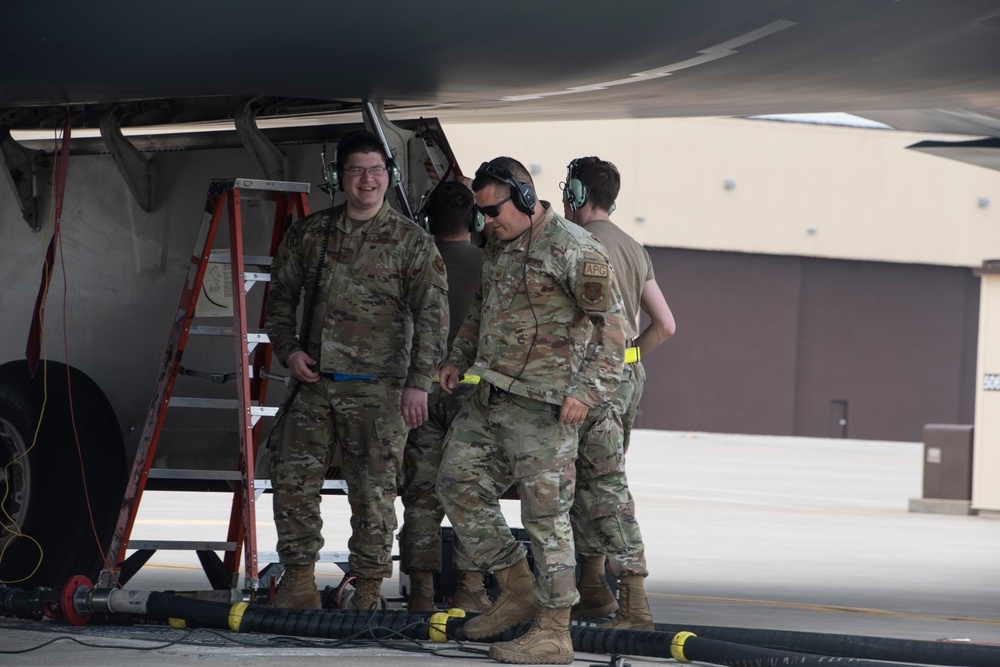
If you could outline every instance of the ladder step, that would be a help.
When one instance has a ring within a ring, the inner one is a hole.
[[[231,252],[229,249],[211,250],[209,257],[209,262],[214,263],[231,264]],[[244,265],[270,266],[273,258],[268,256],[244,255]]]
[[[211,470],[160,468],[151,468],[148,473],[148,479],[153,480],[190,481],[240,481],[242,477],[241,472],[234,470]],[[347,481],[339,480],[325,480],[321,489],[321,493],[326,494],[338,493],[347,494]],[[273,487],[270,479],[264,478],[256,478],[253,485],[254,489],[259,492],[271,491]],[[230,490],[227,486],[224,490]]]
[[[171,397],[169,401],[169,407],[192,408],[223,409],[232,410],[238,408],[238,403],[237,399],[220,399],[193,397]],[[279,408],[275,406],[250,406],[250,413],[252,416],[265,417],[272,417],[277,415]]]
[[[350,555],[350,551],[332,551],[328,552],[319,552],[319,562],[347,563]],[[258,562],[263,563],[277,563],[281,560],[276,552],[268,552],[258,551]]]
[[[236,331],[235,327],[229,326],[196,325],[190,327],[189,334],[195,335],[218,336],[233,336]],[[270,340],[264,330],[255,329],[247,331],[247,339],[249,343],[266,343]]]
[[[240,471],[218,470],[172,469],[162,468],[150,468],[148,475],[150,479],[196,480],[238,481],[242,479]]]
[[[236,547],[236,542],[188,541],[156,540],[130,540],[126,549],[131,550],[184,550],[188,551],[197,550],[226,551],[235,551]]]

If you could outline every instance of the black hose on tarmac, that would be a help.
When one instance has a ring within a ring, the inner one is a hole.
[[[725,641],[768,649],[808,653],[829,656],[858,658],[883,661],[889,660],[910,663],[954,666],[959,667],[1000,667],[1000,646],[982,645],[943,641],[912,640],[878,637],[792,631],[705,626],[683,626],[655,622],[654,630],[674,634],[684,631],[692,632],[699,637]]]
[[[997,667],[1000,663],[1000,647],[951,644],[810,633],[657,624],[651,632],[610,629],[573,623],[570,630],[574,651],[675,659],[680,662],[698,661],[731,667],[831,667],[903,667],[903,663],[951,665],[959,667]],[[23,618],[58,617],[59,605],[66,616],[99,613],[143,615],[159,619],[182,619],[192,626],[332,639],[369,638],[408,638],[421,641],[465,640],[464,625],[467,619],[441,613],[373,612],[286,609],[203,600],[163,593],[71,587],[58,594],[50,590],[23,591],[0,586],[0,614]],[[485,641],[509,641],[526,632],[532,625],[526,622]],[[832,654],[850,652],[867,654],[863,658]],[[774,645],[793,646],[799,651],[779,649]],[[713,637],[697,636],[693,631],[698,631]],[[749,642],[770,644],[766,648]],[[877,662],[867,658],[878,654]]]

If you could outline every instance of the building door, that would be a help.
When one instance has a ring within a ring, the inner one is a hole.
[[[840,438],[847,438],[848,430],[848,401],[845,399],[832,399],[830,406],[830,416],[828,433],[829,437]]]

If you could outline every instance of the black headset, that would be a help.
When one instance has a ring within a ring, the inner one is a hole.
[[[468,225],[468,229],[470,233],[481,233],[485,226],[485,217],[478,211],[473,198],[473,204],[470,210],[470,215]],[[417,215],[417,223],[426,231],[430,234],[430,217],[428,212],[430,200],[430,196],[443,182],[429,192],[420,211]]]
[[[361,130],[348,133],[342,137],[335,148],[334,159],[327,167],[327,179],[334,190],[343,191],[343,178],[342,169],[338,157],[340,146],[349,141],[353,141],[363,136],[369,137],[378,143],[378,137],[367,131]],[[383,148],[382,152],[386,152],[385,165],[390,177],[387,189],[393,189],[402,179],[401,173],[392,156]]]
[[[475,173],[477,177],[482,174],[507,184],[511,187],[511,201],[516,209],[527,215],[532,216],[534,212],[534,208],[538,200],[534,189],[530,184],[516,181],[509,170],[484,162]]]

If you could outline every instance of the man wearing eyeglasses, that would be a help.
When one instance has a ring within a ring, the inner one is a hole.
[[[319,496],[322,484],[339,450],[351,508],[350,572],[355,578],[354,608],[371,609],[379,606],[382,580],[393,572],[391,553],[396,524],[394,501],[408,428],[417,427],[427,419],[427,395],[444,354],[449,321],[445,265],[430,235],[388,205],[385,197],[396,168],[379,139],[369,132],[352,132],[339,141],[332,184],[345,193],[346,203],[310,215],[290,226],[272,262],[270,291],[266,309],[266,328],[276,354],[296,381],[276,430],[271,472],[279,557],[286,570],[272,605],[287,608],[319,608],[320,602],[313,569],[323,543]],[[302,325],[295,317],[300,297],[304,296]]]
[[[616,617],[601,627],[651,631],[654,627],[643,583],[648,574],[643,543],[625,473],[625,457],[646,374],[640,360],[673,335],[676,326],[673,315],[655,279],[647,250],[609,220],[621,185],[621,176],[613,164],[593,156],[572,160],[562,187],[565,217],[599,238],[608,252],[625,305],[628,346],[622,380],[614,402],[603,411],[592,411],[581,429],[580,454],[577,463],[576,496],[571,514],[576,548],[580,558],[579,603],[573,608],[573,618],[603,617],[618,609]],[[606,558],[618,583],[620,607],[604,576]],[[639,334],[639,309],[648,315],[651,323]]]
[[[480,166],[473,183],[478,209],[493,226],[495,241],[487,244],[479,290],[440,374],[441,389],[451,393],[464,371],[482,378],[448,433],[436,490],[466,554],[482,570],[493,570],[500,584],[501,596],[487,611],[462,626],[467,639],[489,638],[523,621],[535,620],[532,630],[513,641],[492,644],[489,655],[497,661],[526,664],[569,664],[574,656],[568,628],[571,607],[579,598],[575,584],[575,557],[569,513],[573,499],[579,426],[590,412],[609,402],[620,381],[624,353],[623,308],[608,259],[599,241],[556,214],[548,203],[537,200],[529,173],[519,161],[502,156]],[[501,513],[494,473],[498,456],[518,489],[523,527],[529,532],[538,580],[533,579],[523,546],[513,536]]]

